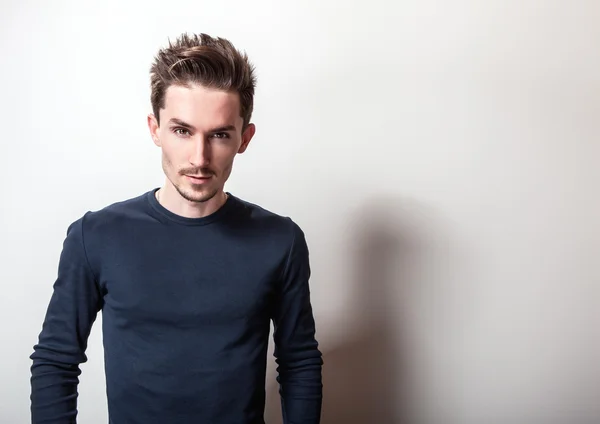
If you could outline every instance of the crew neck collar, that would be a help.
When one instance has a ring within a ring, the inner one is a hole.
[[[236,198],[231,193],[227,192],[227,200],[220,208],[211,214],[204,217],[196,218],[185,217],[174,213],[167,209],[157,201],[156,197],[156,193],[160,188],[155,188],[146,193],[146,198],[152,208],[161,215],[171,221],[185,225],[205,225],[214,222],[219,219],[232,209],[232,208],[236,202]]]

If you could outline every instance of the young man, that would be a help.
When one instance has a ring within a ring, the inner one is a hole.
[[[255,132],[251,119],[255,81],[254,71],[245,54],[239,53],[228,40],[185,34],[159,52],[151,69],[152,113],[147,120],[154,143],[162,149],[162,166],[167,179],[162,187],[95,212],[89,212],[70,225],[63,247],[58,273],[42,330],[33,351],[31,409],[33,423],[69,424],[76,422],[79,367],[86,359],[87,339],[98,312],[102,311],[109,422],[113,424],[264,424],[265,377],[270,321],[274,323],[275,354],[285,424],[319,424],[322,396],[322,356],[316,340],[309,286],[309,255],[303,231],[290,218],[282,217],[224,191],[236,155],[245,151]]]

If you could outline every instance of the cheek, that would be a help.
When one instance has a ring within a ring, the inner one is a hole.
[[[162,153],[163,162],[171,165],[172,161],[172,158],[170,153],[168,149],[165,149],[163,146]]]
[[[170,163],[176,164],[180,162],[185,153],[180,146],[178,148],[177,144],[169,141],[162,144],[162,155],[169,160]]]
[[[216,166],[223,172],[228,171],[232,166],[236,153],[236,149],[227,148],[229,149],[224,149],[218,152],[214,157],[214,162]]]
[[[176,152],[171,149],[163,147],[162,152],[162,158],[163,168],[166,170],[177,170],[180,161],[178,157]]]

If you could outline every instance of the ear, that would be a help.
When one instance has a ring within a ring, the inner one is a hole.
[[[154,144],[160,147],[161,145],[160,139],[159,136],[159,125],[157,120],[154,114],[149,114],[147,118],[148,127],[152,138],[154,142]]]
[[[256,131],[255,125],[251,123],[247,127],[242,134],[242,142],[240,148],[238,149],[238,153],[243,153],[247,148]]]

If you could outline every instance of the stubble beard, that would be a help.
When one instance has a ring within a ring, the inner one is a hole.
[[[218,189],[214,188],[206,189],[202,189],[196,192],[193,188],[186,190],[178,185],[173,184],[178,192],[182,197],[188,201],[196,203],[202,203],[206,202],[215,197],[218,193]]]
[[[163,157],[163,169],[168,178],[181,197],[190,202],[199,203],[203,203],[208,201],[215,197],[219,192],[218,188],[208,187],[201,187],[196,191],[193,186],[186,188],[185,186],[185,174],[193,174],[212,175],[213,178],[216,178],[216,174],[211,170],[205,169],[196,171],[186,169],[178,171],[175,170],[170,162],[167,158]],[[180,178],[179,183],[169,176],[170,172],[168,171],[173,171],[175,175],[175,178]]]

